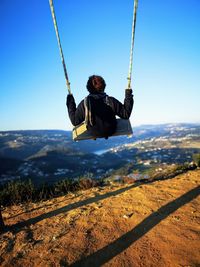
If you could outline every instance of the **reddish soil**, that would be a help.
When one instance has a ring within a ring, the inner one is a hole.
[[[102,266],[130,266],[183,267],[200,266],[200,196],[200,188],[199,184],[200,170],[196,170],[179,175],[172,179],[156,181],[149,183],[136,183],[124,185],[115,184],[101,188],[94,188],[74,194],[70,194],[44,202],[8,207],[3,212],[4,220],[8,228],[0,237],[0,266],[22,266],[26,267],[39,266],[85,266],[89,267]]]

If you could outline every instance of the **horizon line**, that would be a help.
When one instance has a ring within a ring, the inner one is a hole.
[[[155,123],[141,124],[137,124],[132,127],[132,128],[137,127],[144,127],[151,126],[172,125],[176,126],[175,125],[187,124],[194,125],[200,125],[200,122],[167,122],[163,123]],[[71,132],[74,127],[73,125],[71,128],[72,129],[65,129],[51,128],[47,128],[31,129],[20,129],[4,130],[0,130],[0,132],[7,132],[24,131],[60,131]]]

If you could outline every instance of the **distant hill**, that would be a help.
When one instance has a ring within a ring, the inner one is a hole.
[[[72,141],[71,132],[67,131],[53,130],[0,131],[0,162],[2,163],[0,169],[0,183],[19,178],[26,179],[30,178],[34,181],[49,182],[54,182],[64,178],[75,178],[85,176],[100,178],[117,172],[127,174],[129,170],[133,170],[141,172],[152,167],[160,166],[160,164],[168,164],[190,162],[194,153],[200,153],[200,124],[165,124],[161,125],[146,125],[133,128],[134,135],[129,139],[125,136],[117,137],[112,137],[107,140],[103,139],[92,140],[77,142]]]

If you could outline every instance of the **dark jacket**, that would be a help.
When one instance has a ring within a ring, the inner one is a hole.
[[[125,95],[124,104],[123,104],[113,97],[108,96],[109,104],[109,105],[112,109],[115,115],[123,119],[129,119],[130,116],[132,111],[134,101],[133,100],[132,90],[130,89],[126,89],[125,91]],[[67,104],[68,111],[71,122],[74,126],[78,125],[85,120],[85,113],[84,100],[81,101],[77,108],[76,109],[76,104],[73,95],[68,95],[66,104]],[[89,97],[91,96],[92,100],[92,106],[95,107],[95,113],[99,114],[102,113],[103,108],[102,110],[103,99],[101,98],[97,99],[93,99],[91,94]],[[102,114],[103,120],[105,119],[106,121],[106,114]]]

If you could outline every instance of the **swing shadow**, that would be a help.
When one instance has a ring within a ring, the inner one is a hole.
[[[9,217],[8,219],[12,219],[19,216],[23,214],[28,214],[34,211],[39,210],[43,208],[43,206],[39,206],[41,207],[33,208],[28,210],[17,214]],[[58,204],[64,201],[60,201],[58,202],[46,205],[45,204],[45,208],[50,207],[51,207],[56,204]],[[70,198],[72,199],[75,197]]]
[[[87,266],[99,267],[106,263],[119,254],[135,243],[139,239],[147,233],[163,220],[167,218],[171,214],[181,207],[188,203],[197,197],[200,193],[200,186],[197,186],[183,195],[176,199],[168,203],[160,208],[155,212],[154,212],[146,218],[131,230],[113,242],[109,244],[103,248],[84,258],[83,258],[69,266],[74,267],[89,267]]]
[[[28,219],[28,220],[17,223],[13,225],[7,226],[5,226],[5,228],[3,230],[4,233],[10,231],[16,234],[17,233],[21,231],[25,227],[29,227],[27,226],[33,225],[44,220],[58,215],[62,213],[68,212],[74,209],[79,208],[86,205],[98,202],[107,198],[116,196],[120,194],[138,186],[142,184],[143,183],[138,183],[134,184],[131,184],[133,185],[123,188],[121,188],[113,192],[109,192],[103,195],[100,195],[93,197],[77,202],[68,205],[57,209],[40,215],[33,218]]]

